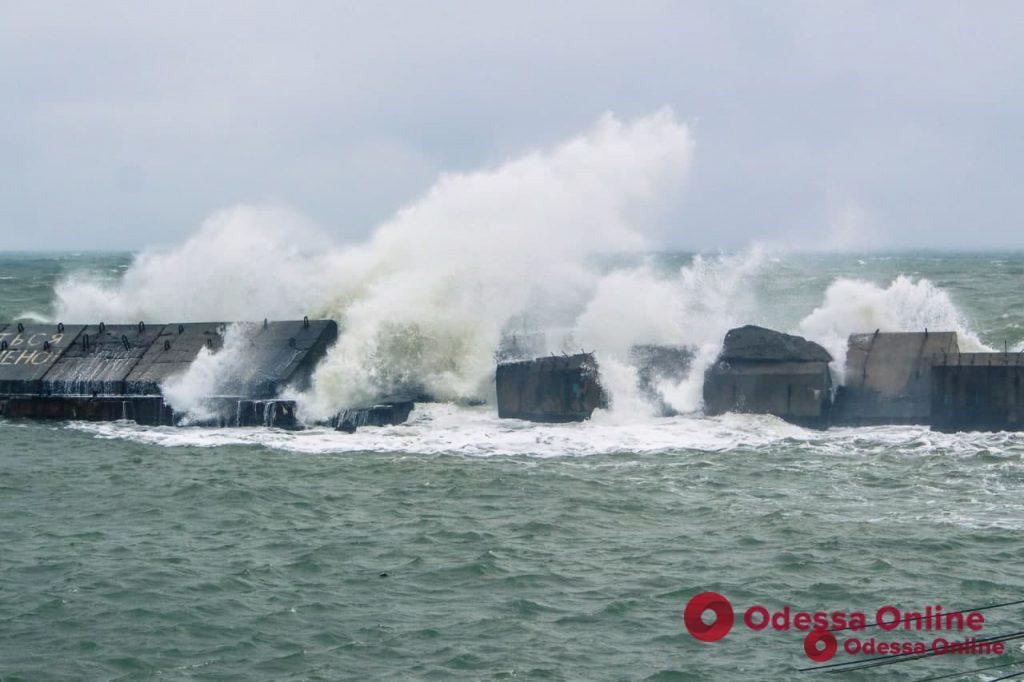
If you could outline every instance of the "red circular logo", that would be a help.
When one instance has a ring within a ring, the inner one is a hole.
[[[734,613],[730,602],[723,595],[713,592],[703,592],[691,598],[685,607],[683,617],[686,628],[692,636],[701,641],[712,642],[722,639],[732,628],[734,620]],[[715,618],[711,623],[704,623],[702,616],[707,611],[714,612]]]
[[[808,633],[805,639],[804,646],[805,653],[807,657],[816,662],[824,662],[832,658],[836,653],[838,646],[835,635],[829,631],[815,630]]]

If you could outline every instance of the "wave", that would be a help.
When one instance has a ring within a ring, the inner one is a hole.
[[[587,131],[547,150],[533,151],[488,170],[442,175],[422,198],[401,210],[360,245],[342,246],[297,214],[281,208],[240,207],[217,213],[178,249],[140,254],[121,279],[113,283],[76,275],[59,283],[55,292],[59,320],[253,320],[323,316],[339,320],[344,333],[317,370],[303,405],[307,414],[319,416],[413,383],[441,399],[490,396],[495,351],[503,330],[511,321],[527,319],[537,328],[569,324],[601,278],[588,259],[595,254],[644,249],[651,243],[629,218],[638,207],[654,205],[677,190],[690,162],[692,144],[688,129],[667,109],[627,123],[607,114]]]
[[[824,295],[824,301],[800,322],[797,332],[825,346],[835,359],[833,365],[840,375],[845,363],[848,335],[855,333],[914,331],[957,331],[960,349],[965,352],[990,350],[969,327],[965,318],[952,301],[947,293],[925,278],[914,280],[902,275],[897,277],[886,287],[858,279],[838,278],[829,285]]]
[[[685,414],[700,410],[704,370],[715,360],[727,329],[753,321],[771,321],[772,301],[760,300],[758,279],[778,262],[756,246],[737,254],[699,255],[673,271],[651,257],[632,266],[604,267],[595,256],[653,248],[652,234],[642,211],[673,203],[691,162],[693,143],[687,128],[667,109],[626,123],[607,114],[585,131],[549,149],[531,151],[486,170],[442,175],[424,195],[404,208],[361,243],[346,245],[296,212],[277,206],[240,206],[216,213],[177,248],[140,253],[118,280],[76,272],[55,286],[55,318],[68,321],[253,321],[311,316],[338,320],[341,338],[315,371],[310,389],[296,398],[303,418],[324,419],[341,408],[365,403],[381,395],[413,391],[445,400],[464,398],[492,400],[495,350],[509,331],[545,332],[544,352],[595,351],[612,400],[607,419],[629,422],[652,415],[652,408],[638,394],[628,348],[635,344],[686,345],[697,351],[687,378],[658,387],[668,405]],[[824,344],[842,368],[849,333],[875,331],[956,330],[963,350],[985,349],[946,293],[927,280],[900,276],[887,285],[840,277],[827,286],[822,303],[790,329],[793,319],[775,325]],[[172,406],[201,412],[201,396],[213,394],[243,359],[230,341],[216,354],[204,350],[190,371],[164,386]]]

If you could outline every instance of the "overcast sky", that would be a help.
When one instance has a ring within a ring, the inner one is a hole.
[[[682,205],[665,218],[667,245],[685,248],[737,248],[755,239],[834,247],[1024,247],[1021,181],[1024,176],[1024,3],[879,3],[495,2],[346,3],[336,2],[22,2],[0,0],[0,248],[135,248],[181,240],[215,209],[241,202],[280,202],[294,207],[344,238],[358,239],[428,187],[439,172],[492,165],[531,148],[551,144],[587,128],[606,110],[628,120],[668,105],[691,127],[696,149]]]

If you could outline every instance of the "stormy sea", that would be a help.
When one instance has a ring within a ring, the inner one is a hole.
[[[868,253],[818,254],[756,249],[730,254],[651,252],[596,256],[581,262],[561,296],[512,317],[413,298],[414,316],[369,283],[341,304],[348,311],[338,348],[323,361],[307,397],[310,411],[372,381],[414,375],[440,396],[436,403],[418,403],[407,424],[340,433],[325,427],[293,432],[262,428],[144,427],[129,423],[0,422],[0,668],[3,679],[494,679],[810,679],[802,632],[735,628],[723,641],[705,645],[687,634],[681,615],[688,599],[704,590],[721,593],[741,609],[873,612],[883,605],[954,610],[1015,601],[1024,593],[1024,435],[1005,433],[939,434],[918,425],[807,430],[764,415],[702,416],[699,373],[665,391],[682,415],[658,418],[635,394],[618,354],[628,342],[690,343],[712,356],[726,328],[748,322],[802,334],[841,356],[846,335],[859,330],[957,330],[962,346],[1021,350],[1024,336],[1024,253]],[[297,312],[294,291],[233,290],[225,278],[250,264],[244,253],[234,265],[193,264],[226,280],[193,282],[188,244],[167,255],[26,253],[0,255],[0,319],[7,321],[179,320],[234,314],[252,319]],[[494,337],[480,320],[499,320],[504,329],[561,319],[557,342],[596,351],[613,402],[587,422],[551,426],[497,418],[493,400]],[[1024,659],[1019,643],[1011,640],[1002,656],[937,656],[842,675],[846,679],[919,679]],[[986,611],[984,637],[1021,630],[1021,605]],[[343,345],[346,333],[380,341],[370,354]],[[468,407],[460,395],[485,401]],[[962,679],[995,679],[982,672]]]
[[[766,415],[704,415],[701,384],[729,329],[750,323],[800,335],[829,350],[834,384],[843,384],[848,335],[876,331],[954,331],[961,351],[1024,351],[1024,253],[885,252],[885,233],[853,207],[811,235],[766,231],[764,240],[727,251],[692,253],[667,249],[703,226],[671,225],[694,145],[687,128],[668,109],[627,123],[608,115],[574,138],[479,170],[448,173],[358,239],[282,205],[238,205],[213,213],[190,235],[132,253],[0,253],[0,322],[52,325],[330,319],[340,331],[305,385],[283,389],[305,424],[399,391],[423,395],[405,423],[344,433],[325,427],[292,430],[0,419],[0,675],[1,679],[809,679],[805,614],[984,610],[984,628],[956,633],[984,638],[1008,636],[1002,654],[905,657],[896,664],[841,673],[848,679],[919,679],[987,668],[967,679],[996,679],[1020,665],[1024,590],[1024,437],[1018,433],[938,433],[918,425],[809,430]],[[509,339],[529,339],[533,355],[593,352],[608,404],[579,424],[539,424],[496,416],[495,361]],[[177,414],[193,415],[248,363],[245,344],[232,344],[229,326],[221,350],[202,348],[188,369],[160,386]],[[675,416],[665,418],[641,393],[629,350],[636,344],[681,345],[694,351],[690,371],[656,386]],[[937,633],[877,628],[838,631],[843,647],[829,664],[876,659],[878,642],[931,642]],[[707,591],[729,600],[736,623],[720,641],[704,642],[689,634],[708,625],[683,621],[689,600]],[[748,626],[746,614],[759,606],[762,626]]]

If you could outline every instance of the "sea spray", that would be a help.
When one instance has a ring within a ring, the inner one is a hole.
[[[118,283],[104,283],[73,276],[56,287],[57,317],[62,319],[251,320],[323,315],[340,321],[343,336],[317,370],[303,406],[306,416],[323,417],[343,406],[361,404],[382,393],[416,388],[442,399],[464,396],[489,397],[495,350],[508,320],[527,314],[541,327],[570,323],[586,303],[601,277],[588,259],[594,254],[647,248],[643,227],[629,221],[637,208],[664,200],[679,188],[692,153],[689,131],[666,109],[627,124],[608,114],[587,131],[548,150],[531,152],[488,170],[442,175],[423,197],[400,211],[359,246],[338,246],[299,216],[285,210],[239,207],[212,216],[195,235],[173,251],[140,255]]]
[[[224,345],[216,351],[203,345],[195,359],[184,373],[171,377],[160,387],[165,399],[175,412],[184,416],[184,423],[205,421],[219,416],[211,408],[207,398],[224,394],[224,387],[240,372],[247,362],[247,349],[253,332],[251,323],[236,323],[228,326],[224,334]]]
[[[363,402],[377,392],[403,388],[387,374],[395,365],[406,365],[401,378],[415,378],[424,391],[445,400],[462,396],[489,397],[495,352],[503,329],[510,320],[528,312],[541,327],[565,322],[553,316],[584,304],[598,277],[586,261],[591,254],[645,247],[644,235],[627,221],[627,211],[633,205],[669,190],[688,164],[691,143],[685,129],[666,111],[628,125],[606,116],[593,129],[546,152],[534,152],[488,171],[444,176],[421,201],[404,210],[375,234],[369,248],[403,264],[400,269],[376,282],[345,310],[345,333],[316,374],[313,385],[314,406],[330,407],[340,402]]]
[[[903,275],[896,277],[886,288],[863,280],[838,278],[831,283],[824,294],[824,301],[800,322],[797,332],[823,345],[833,356],[837,379],[842,380],[842,369],[845,365],[848,335],[855,333],[912,331],[919,332],[926,330],[957,332],[959,346],[962,351],[992,350],[984,345],[970,327],[947,293],[926,279],[914,280]]]
[[[99,278],[95,273],[74,273],[54,286],[56,320],[123,322],[152,321],[196,322],[301,318],[305,314],[326,313],[333,296],[354,287],[327,267],[330,238],[295,211],[276,206],[240,206],[216,212],[201,225],[198,231],[172,250],[140,252],[120,279]]]
[[[662,380],[656,387],[669,407],[681,412],[694,412],[702,406],[703,372],[716,358],[727,330],[757,315],[758,304],[751,279],[762,270],[765,260],[764,248],[756,246],[737,254],[713,256],[696,255],[691,262],[665,274],[649,260],[637,268],[611,272],[600,280],[588,305],[577,321],[577,337],[585,347],[597,349],[604,382],[614,409],[636,412],[636,372],[625,360],[631,346],[640,343],[691,347],[696,351],[689,374],[681,381]],[[613,364],[617,367],[625,364],[632,372],[621,368],[611,373],[603,369]],[[646,403],[645,408],[649,414],[652,406]]]

